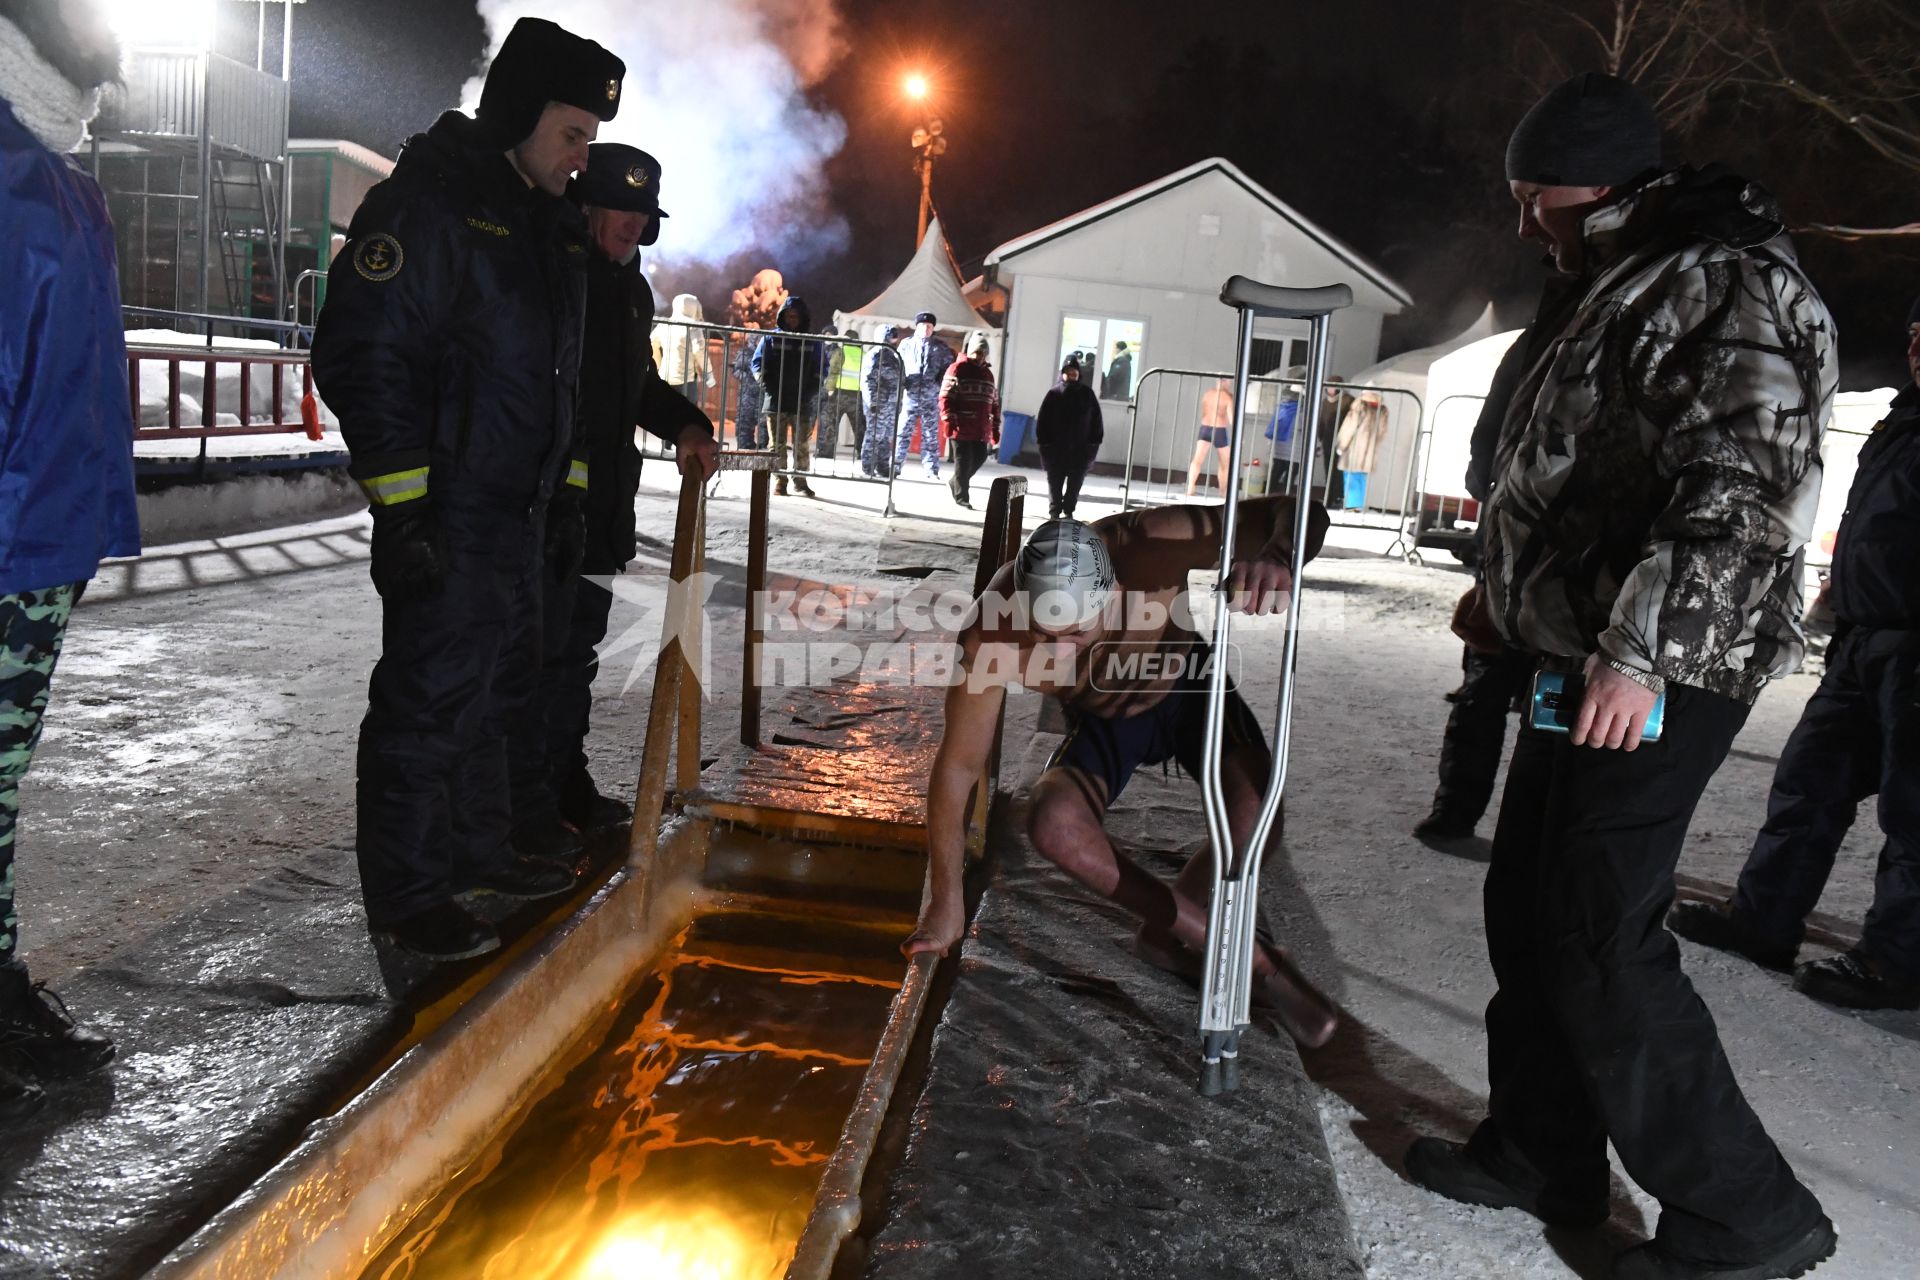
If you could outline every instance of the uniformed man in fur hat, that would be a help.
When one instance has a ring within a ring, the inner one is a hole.
[[[516,724],[513,764],[515,846],[526,852],[565,851],[578,832],[616,826],[628,818],[628,806],[599,792],[588,770],[585,748],[599,644],[606,634],[612,598],[604,579],[620,573],[637,549],[635,499],[642,465],[634,428],[639,427],[674,446],[682,473],[692,466],[704,477],[714,472],[717,450],[714,426],[705,413],[660,377],[650,355],[655,299],[641,268],[639,249],[656,242],[666,212],[660,205],[661,166],[650,154],[622,143],[596,143],[570,194],[585,210],[590,234],[576,453],[584,453],[593,481],[587,492],[585,538],[580,570],[545,582],[544,660],[539,695]]]
[[[542,553],[571,572],[582,548],[588,468],[571,446],[588,248],[585,220],[564,195],[599,128],[618,110],[625,64],[601,46],[542,19],[522,18],[494,57],[475,116],[450,111],[407,143],[392,175],[369,192],[332,267],[312,351],[318,389],[341,418],[352,466],[373,508],[371,577],[383,600],[383,654],[373,673],[359,747],[357,849],[370,929],[409,950],[441,960],[482,954],[500,945],[494,929],[459,903],[474,893],[530,900],[569,891],[573,874],[552,862],[522,857],[511,847],[508,761],[513,709],[524,705],[538,676]]]

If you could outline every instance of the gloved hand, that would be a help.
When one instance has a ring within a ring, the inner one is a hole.
[[[445,540],[427,500],[422,497],[393,507],[375,507],[370,570],[378,595],[390,599],[437,594],[443,585],[448,563]]]
[[[586,491],[574,485],[564,485],[553,497],[548,508],[544,550],[545,566],[551,581],[564,582],[578,572],[584,559],[587,538]]]

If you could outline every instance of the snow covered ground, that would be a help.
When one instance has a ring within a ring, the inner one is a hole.
[[[56,681],[44,744],[23,792],[18,879],[24,947],[37,976],[52,980],[107,958],[217,893],[352,841],[352,747],[378,639],[378,606],[365,574],[367,517],[361,516],[151,549],[142,560],[109,565],[77,614]],[[1407,835],[1426,807],[1459,649],[1445,625],[1464,575],[1379,557],[1390,535],[1338,530],[1308,579],[1328,622],[1303,645],[1286,857],[1269,869],[1265,902],[1286,940],[1349,1011],[1349,1027],[1328,1050],[1307,1056],[1360,1248],[1377,1280],[1603,1276],[1611,1253],[1652,1227],[1653,1209],[1621,1180],[1612,1228],[1598,1233],[1549,1233],[1521,1214],[1470,1209],[1432,1199],[1399,1176],[1399,1154],[1415,1133],[1465,1134],[1485,1103],[1481,1011],[1492,987],[1478,918],[1482,863],[1426,850]],[[1839,1255],[1815,1274],[1840,1280],[1905,1280],[1920,1252],[1919,1015],[1850,1015],[1806,1001],[1775,976],[1685,944],[1685,963],[1720,1025],[1739,1078],[1791,1162],[1823,1199],[1843,1238]],[[980,515],[956,509],[942,485],[897,484],[898,520],[879,520],[880,488],[819,480],[820,501],[777,500],[770,559],[773,569],[836,582],[962,557],[977,540]],[[1803,675],[1768,690],[1700,809],[1682,872],[1730,884],[1759,820],[1776,756],[1814,683]],[[622,695],[626,663],[603,666],[592,750],[602,785],[617,786],[638,768],[649,681]],[[1878,836],[1869,810],[1845,848],[1821,910],[1856,921],[1867,903]],[[639,503],[643,575],[662,571],[677,484],[669,466],[648,462]],[[1037,699],[1010,701],[1006,785],[1025,785],[1058,739],[1037,729]],[[735,569],[745,561],[745,479],[725,477],[713,510],[710,561]],[[709,749],[735,731],[736,686],[713,690]],[[1251,702],[1270,716],[1273,660],[1254,654],[1243,679]],[[1195,809],[1169,809],[1158,821],[1170,847],[1195,838]],[[738,600],[717,602],[718,644],[738,641]],[[1113,510],[1114,482],[1095,478],[1080,515]],[[1044,510],[1044,481],[1032,473],[1029,524]],[[976,483],[976,506],[999,467],[990,463]]]

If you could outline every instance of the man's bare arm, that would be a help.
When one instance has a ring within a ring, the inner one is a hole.
[[[930,950],[945,955],[960,936],[964,924],[963,879],[968,805],[975,787],[988,762],[1005,695],[1004,687],[996,681],[973,686],[965,669],[947,694],[944,710],[944,732],[929,776],[927,795],[928,871],[918,926],[901,948],[907,955]]]
[[[1098,526],[1118,556],[1121,544],[1151,545],[1154,581],[1128,582],[1142,589],[1185,586],[1188,572],[1218,567],[1222,510],[1214,505],[1182,504],[1145,510],[1101,521]],[[1238,610],[1257,613],[1278,612],[1289,588],[1294,506],[1290,497],[1248,497],[1239,504],[1232,575],[1229,582],[1230,606]],[[1310,512],[1307,559],[1318,553],[1331,520],[1322,506],[1313,502]]]

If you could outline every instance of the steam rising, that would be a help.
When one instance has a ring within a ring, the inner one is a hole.
[[[490,34],[488,61],[518,18],[541,16],[609,48],[628,64],[617,119],[601,127],[598,139],[640,146],[662,161],[661,203],[671,215],[649,259],[720,264],[756,247],[799,266],[845,248],[848,225],[829,205],[824,168],[845,142],[845,126],[837,116],[809,105],[803,92],[830,71],[844,49],[832,0],[686,0],[682,3],[626,0],[477,0]],[[483,74],[467,82],[462,98],[470,111],[479,100]]]

